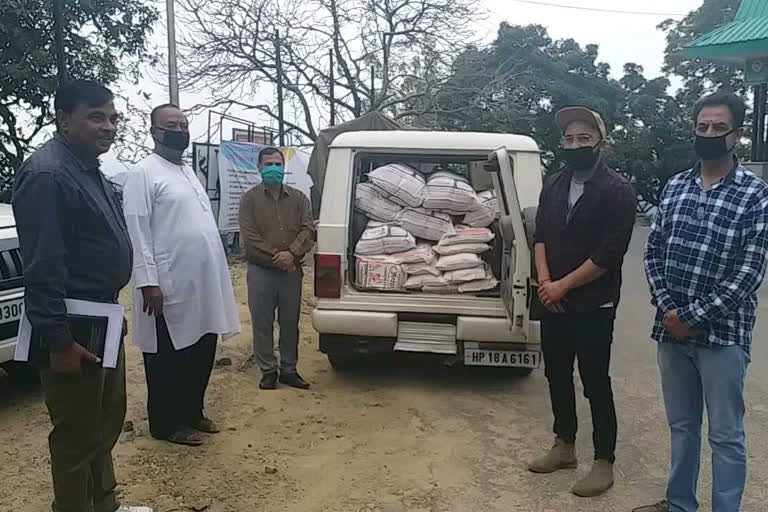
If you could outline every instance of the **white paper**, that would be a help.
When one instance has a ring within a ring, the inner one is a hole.
[[[103,368],[116,368],[118,360],[119,350],[121,341],[124,316],[124,308],[119,304],[102,303],[73,299],[65,299],[65,303],[68,314],[87,316],[102,318],[107,318],[107,327],[104,353],[102,364]],[[26,362],[29,358],[29,353],[32,331],[32,327],[25,312],[23,313],[19,328],[14,360]]]

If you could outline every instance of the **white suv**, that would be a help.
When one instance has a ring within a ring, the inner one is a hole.
[[[23,312],[24,300],[23,267],[14,217],[11,205],[5,204],[0,204],[0,366],[11,374],[16,373],[34,376],[33,369],[26,364],[13,362],[19,322]]]
[[[507,366],[527,373],[541,365],[539,321],[534,311],[537,299],[531,252],[534,219],[542,184],[542,172],[539,148],[531,138],[513,134],[408,131],[345,132],[336,137],[330,146],[317,234],[317,252],[315,256],[315,294],[318,300],[312,315],[313,326],[319,334],[320,351],[326,353],[333,368],[354,367],[359,356],[396,351],[436,353],[454,356],[469,366]],[[362,289],[356,285],[354,249],[368,220],[354,207],[357,187],[374,167],[397,161],[418,170],[450,165],[464,173],[476,190],[494,189],[499,202],[500,218],[490,264],[501,283],[498,289],[484,292],[446,295],[432,293]],[[490,152],[496,165],[486,165]]]

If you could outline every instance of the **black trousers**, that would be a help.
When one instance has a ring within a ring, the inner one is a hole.
[[[181,350],[176,350],[172,344],[167,325],[163,317],[157,317],[156,321],[157,339],[157,353],[143,353],[148,393],[147,406],[150,431],[153,437],[163,439],[184,427],[195,423],[203,418],[204,397],[214,363],[218,337],[214,334],[205,334],[196,344]]]
[[[595,458],[613,462],[617,435],[617,421],[609,371],[615,311],[612,307],[592,312],[555,314],[547,312],[541,323],[542,348],[544,353],[545,371],[549,384],[551,403],[554,416],[554,433],[566,442],[574,443],[577,431],[577,420],[573,376],[574,360],[578,360],[579,373],[584,387],[584,395],[590,402],[593,427],[593,438]]]

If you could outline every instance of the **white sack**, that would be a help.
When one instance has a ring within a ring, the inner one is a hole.
[[[477,200],[476,207],[464,216],[464,224],[473,227],[487,227],[500,217],[500,212],[496,195],[494,190],[488,190],[477,194]]]
[[[418,171],[403,164],[395,163],[385,165],[377,168],[370,172],[368,176],[369,180],[374,184],[384,197],[394,202],[403,206],[418,207],[422,205],[424,194],[424,188],[426,184],[424,176]]]
[[[489,277],[487,278],[478,280],[460,284],[458,288],[460,293],[467,293],[478,292],[495,288],[498,284],[498,281],[493,277]]]
[[[485,279],[488,277],[488,268],[482,266],[450,271],[444,273],[443,277],[449,284],[458,284],[473,281]]]
[[[359,183],[356,188],[355,199],[355,207],[359,210],[365,213],[368,217],[377,221],[390,222],[394,220],[396,216],[402,209],[402,207],[383,197],[379,194],[375,186],[371,183],[366,182],[364,183]]]
[[[439,276],[443,273],[438,270],[434,264],[415,263],[402,264],[402,269],[409,275],[428,275]]]
[[[458,254],[446,256],[441,256],[436,264],[436,268],[444,272],[466,269],[476,267],[481,267],[482,269],[483,262],[477,254],[471,254],[461,253],[463,254]]]
[[[448,245],[442,246],[438,244],[434,248],[434,252],[442,256],[444,256],[462,253],[468,253],[481,254],[491,249],[490,245],[483,243],[461,243],[463,244]]]
[[[451,245],[471,243],[489,243],[494,239],[494,235],[488,228],[475,228],[464,225],[455,226],[455,234],[447,234],[440,239],[439,246],[443,247]]]
[[[445,171],[440,171],[433,174],[428,178],[424,191],[423,208],[443,212],[458,216],[466,214],[476,208],[478,204],[478,198],[471,184],[464,178],[456,174]]]
[[[403,290],[406,279],[406,274],[399,265],[395,264],[369,260],[362,258],[356,258],[356,285],[361,288],[365,289],[395,291]]]
[[[372,221],[368,224],[356,246],[355,251],[355,255],[375,255],[401,253],[412,249],[417,245],[412,235],[397,225],[391,224],[384,224]]]
[[[375,255],[367,255],[366,259],[391,263],[398,264],[432,264],[436,262],[437,257],[430,244],[420,243],[415,248],[405,252],[389,254]]]
[[[428,274],[424,274],[422,275],[415,275],[409,276],[405,282],[405,288],[409,290],[420,290],[424,286],[446,286],[448,283],[440,276],[436,276]]]
[[[454,234],[455,230],[453,224],[449,215],[420,208],[405,208],[396,216],[396,223],[413,235],[418,238],[434,241],[440,240],[443,236]]]

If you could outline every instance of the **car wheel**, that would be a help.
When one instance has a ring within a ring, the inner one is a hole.
[[[40,383],[40,377],[37,368],[29,364],[16,361],[10,361],[2,365],[2,368],[8,373],[10,378],[21,386],[25,388],[33,389],[38,387]]]
[[[345,371],[349,371],[359,367],[360,357],[355,355],[356,354],[341,352],[334,352],[326,354],[330,364],[334,370],[342,372]]]

